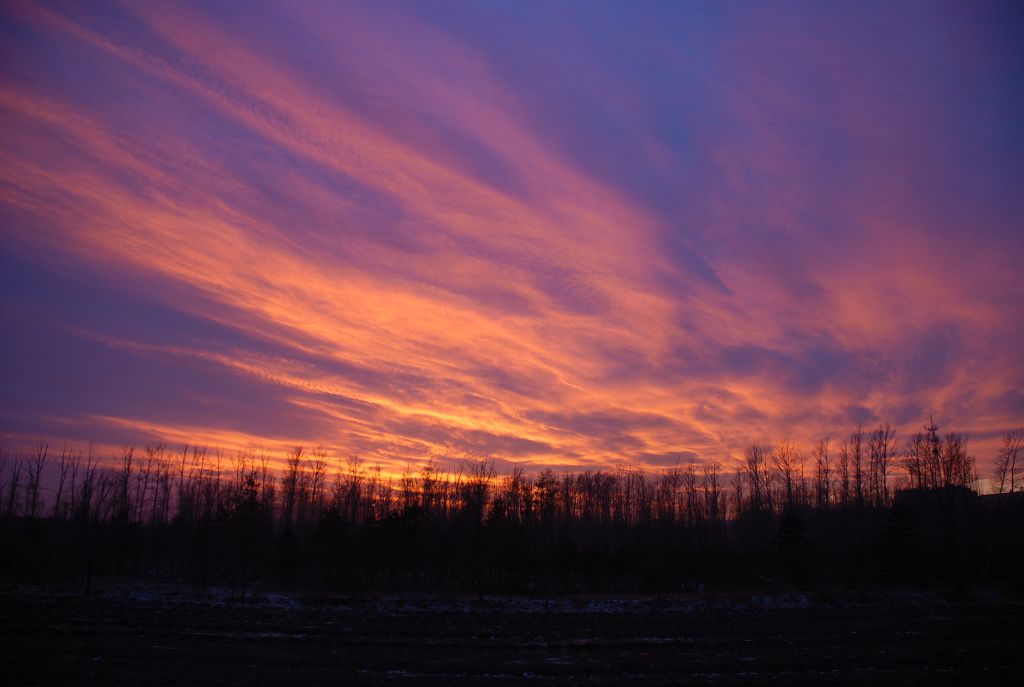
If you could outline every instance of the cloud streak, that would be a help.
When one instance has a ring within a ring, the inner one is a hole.
[[[984,134],[966,126],[983,115],[996,127],[1009,125],[986,100],[964,101],[947,87],[916,78],[950,62],[966,84],[985,70],[990,96],[1019,109],[1020,91],[997,80],[1010,66],[998,46],[937,48],[927,38],[952,24],[914,21],[910,46],[880,36],[869,51],[858,44],[869,18],[838,18],[819,8],[800,16],[755,17],[728,12],[689,16],[672,11],[641,40],[596,10],[567,32],[573,60],[563,65],[562,36],[530,30],[543,19],[455,5],[428,17],[403,6],[299,6],[246,13],[231,5],[68,7],[26,3],[5,8],[6,55],[0,102],[4,138],[0,174],[6,257],[19,267],[24,288],[8,296],[26,322],[50,322],[64,335],[51,354],[74,371],[78,352],[99,345],[116,356],[179,371],[175,385],[140,372],[139,385],[171,397],[159,404],[110,384],[133,414],[99,414],[90,398],[39,392],[47,417],[89,418],[101,440],[143,436],[227,443],[320,443],[397,469],[407,461],[485,455],[537,465],[605,465],[630,459],[658,466],[684,455],[730,457],[751,440],[810,439],[866,419],[889,419],[912,429],[929,410],[986,440],[1022,421],[1021,303],[1019,201],[1006,192],[1021,168],[991,136],[1020,144],[1018,133]],[[180,337],[139,330],[115,303],[102,325],[32,288],[39,274],[68,273],[158,308],[183,327]],[[166,404],[189,400],[211,375],[226,381],[202,387],[210,420],[174,423]],[[10,436],[45,430],[45,422],[25,423],[15,387],[3,399]],[[936,160],[963,161],[990,181],[965,184],[963,169],[934,170]],[[264,436],[245,417],[287,418]],[[521,32],[521,45],[495,28]],[[24,356],[13,341],[7,360]]]

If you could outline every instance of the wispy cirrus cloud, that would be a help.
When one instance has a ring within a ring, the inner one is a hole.
[[[140,383],[186,404],[203,388],[206,425],[111,383],[132,413],[99,413],[85,396],[41,398],[48,414],[91,417],[97,434],[219,442],[322,443],[339,455],[357,451],[390,468],[432,456],[485,455],[537,465],[604,465],[627,459],[660,466],[681,456],[728,457],[752,440],[811,439],[858,422],[888,420],[912,429],[929,410],[986,440],[1021,421],[1020,302],[1021,239],[1008,229],[1023,217],[1005,186],[1021,169],[999,146],[1000,135],[965,128],[977,116],[1007,126],[979,91],[972,103],[926,75],[952,62],[956,84],[1006,63],[1003,55],[965,46],[936,47],[928,38],[953,22],[895,15],[916,36],[908,45],[883,34],[864,48],[874,20],[822,10],[774,15],[668,12],[664,26],[628,16],[624,28],[598,10],[552,34],[530,30],[540,18],[454,5],[431,15],[403,6],[268,6],[263,13],[216,5],[69,7],[28,3],[5,9],[8,42],[0,98],[4,137],[0,173],[6,249],[26,285],[32,266],[82,275],[181,320],[182,335],[138,330],[117,302],[100,325],[49,296],[18,295],[19,318],[52,322],[68,337],[51,355],[68,359],[91,346],[180,373],[174,383],[136,371]],[[961,161],[991,178],[992,187],[971,183],[964,169],[934,170],[940,161]],[[1019,108],[1020,93],[990,77],[991,95]],[[281,417],[263,437],[252,418]],[[12,410],[22,388],[3,397]]]

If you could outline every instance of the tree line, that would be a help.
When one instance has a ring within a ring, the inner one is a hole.
[[[940,434],[933,424],[900,443],[888,423],[869,429],[858,427],[840,441],[820,440],[806,454],[792,442],[748,445],[737,468],[728,470],[718,461],[692,461],[654,472],[626,466],[611,469],[527,474],[518,466],[499,476],[492,460],[465,461],[454,471],[441,471],[435,462],[394,477],[352,455],[338,464],[323,450],[297,447],[281,460],[256,446],[230,453],[201,446],[123,448],[113,465],[89,449],[65,447],[53,453],[44,441],[28,453],[0,449],[0,574],[12,580],[91,585],[96,578],[133,577],[245,588],[260,584],[350,590],[405,589],[549,594],[565,592],[661,592],[787,584],[832,586],[965,584],[981,581],[1020,581],[1024,482],[1023,431],[1006,434],[990,478],[995,494],[980,495],[975,464],[962,433]]]

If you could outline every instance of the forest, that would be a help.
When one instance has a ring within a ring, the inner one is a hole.
[[[900,443],[889,424],[870,429],[859,427],[838,443],[822,439],[806,453],[791,442],[748,446],[738,467],[727,470],[718,461],[693,461],[655,472],[633,468],[528,474],[518,468],[498,475],[491,460],[465,461],[457,471],[441,471],[434,462],[394,478],[352,456],[335,468],[325,450],[296,447],[283,460],[255,447],[232,453],[195,446],[125,446],[114,464],[87,450],[38,444],[31,452],[0,450],[0,578],[12,583],[53,584],[89,590],[97,579],[129,578],[202,587],[312,589],[351,592],[392,590],[447,593],[555,595],[569,593],[677,593],[766,588],[858,589],[947,587],[991,583],[1020,585],[1024,559],[1024,431],[1007,433],[989,479],[993,493],[979,494],[979,476],[963,435],[930,427]]]

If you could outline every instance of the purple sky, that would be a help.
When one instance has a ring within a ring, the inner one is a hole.
[[[1,435],[9,447],[44,438],[99,444],[204,442],[229,448],[257,442],[276,451],[301,442],[398,470],[409,461],[486,457],[538,466],[670,465],[691,456],[728,462],[752,441],[809,443],[888,420],[905,436],[934,416],[942,429],[966,431],[983,470],[994,455],[1000,435],[1024,424],[1024,46],[1020,3],[427,2],[423,3],[12,3],[0,8],[0,228]]]

